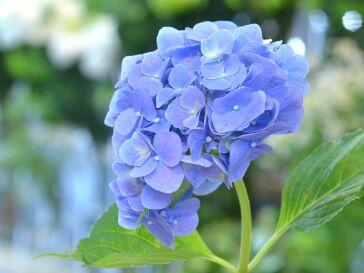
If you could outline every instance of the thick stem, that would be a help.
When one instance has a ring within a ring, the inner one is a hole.
[[[288,227],[287,228],[276,231],[270,238],[266,243],[260,250],[248,265],[248,272],[250,272],[254,270],[261,260],[270,249],[280,238],[283,234],[287,231]]]
[[[223,259],[217,256],[213,255],[214,256],[205,257],[205,259],[220,265],[228,270],[232,273],[239,273],[235,267],[231,264]]]
[[[235,190],[236,190],[239,202],[241,214],[241,238],[240,249],[239,262],[238,273],[248,273],[248,265],[250,257],[251,247],[251,233],[252,227],[251,210],[250,203],[247,191],[243,180],[240,180],[234,183]]]

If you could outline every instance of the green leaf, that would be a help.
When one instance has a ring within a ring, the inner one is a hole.
[[[56,255],[56,256],[70,259],[81,260],[85,266],[92,267],[100,267],[104,268],[111,267],[127,267],[168,263],[173,261],[189,259],[189,258],[200,257],[213,261],[215,257],[203,241],[197,232],[185,237],[179,237],[175,239],[175,243],[176,249],[174,250],[168,248],[163,245],[143,227],[136,230],[130,230],[124,229],[117,224],[117,207],[114,205],[98,219],[94,225],[89,237],[81,240],[77,248],[76,252],[70,255]]]
[[[334,217],[348,204],[352,201],[362,196],[364,192],[364,130],[360,130],[346,135],[336,143],[329,143],[321,145],[295,168],[288,178],[283,194],[282,201],[282,205],[277,230],[284,230],[290,227],[299,231],[309,231],[320,225],[329,221]]]
[[[256,255],[249,264],[248,268],[250,272],[254,270],[264,256],[286,231],[290,228],[300,231],[309,231],[329,221],[334,217],[348,204],[352,201],[361,197],[364,193],[364,130],[359,130],[341,138],[337,143],[327,143],[320,146],[300,163],[292,172],[288,178],[283,192],[282,203],[278,224],[275,232]]]

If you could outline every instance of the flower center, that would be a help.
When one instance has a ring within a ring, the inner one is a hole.
[[[166,212],[164,211],[163,211],[160,213],[161,217],[165,217],[166,216]]]
[[[212,140],[213,139],[209,136],[208,135],[205,139],[207,143],[210,143]]]
[[[152,225],[152,221],[147,221],[148,226],[149,225]]]
[[[139,111],[134,114],[138,117],[142,116],[141,115],[141,113]]]
[[[160,159],[160,157],[156,155],[155,157],[154,155],[154,160],[157,161],[161,160]]]
[[[254,148],[255,147],[257,146],[257,143],[255,142],[251,142],[250,146]]]
[[[154,118],[153,122],[156,123],[157,123],[161,120],[159,119],[161,118],[158,117]]]
[[[193,115],[197,112],[193,109],[190,110],[190,115]]]
[[[177,224],[179,222],[176,220],[177,219],[173,220],[173,224]]]
[[[239,105],[234,105],[232,109],[235,111],[239,110]]]

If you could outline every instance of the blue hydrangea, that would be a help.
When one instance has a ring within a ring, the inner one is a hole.
[[[112,141],[114,152],[113,169],[117,177],[111,184],[119,209],[119,223],[123,228],[134,229],[143,225],[163,243],[169,247],[174,248],[173,237],[191,234],[197,227],[199,202],[196,196],[209,194],[223,184],[230,188],[234,182],[243,177],[251,162],[272,149],[263,142],[269,135],[292,133],[298,129],[303,115],[303,97],[309,89],[306,80],[309,65],[302,57],[295,54],[290,47],[281,43],[263,39],[260,27],[254,24],[240,27],[231,22],[220,21],[216,22],[203,22],[184,30],[165,27],[160,30],[157,37],[157,50],[143,54],[123,58],[121,74],[105,120],[106,125],[113,127]]]

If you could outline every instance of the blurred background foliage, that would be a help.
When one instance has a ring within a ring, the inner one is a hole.
[[[254,22],[261,25],[265,37],[288,42],[297,53],[304,55],[309,59],[311,67],[309,78],[311,89],[305,100],[305,118],[300,132],[294,135],[274,137],[268,141],[275,148],[274,152],[259,159],[250,169],[246,179],[251,194],[255,227],[253,248],[256,252],[273,231],[278,216],[280,193],[287,173],[306,155],[322,141],[334,140],[344,133],[362,127],[364,123],[364,32],[362,26],[364,2],[360,0],[222,0],[20,0],[0,0],[0,273],[67,272],[96,272],[81,268],[76,264],[57,261],[34,261],[32,257],[40,252],[70,249],[79,238],[85,236],[92,220],[113,201],[107,185],[114,178],[109,168],[111,156],[109,139],[111,131],[102,124],[119,70],[122,57],[155,49],[155,38],[159,29],[166,24],[180,29],[205,20],[231,20],[240,25]],[[362,273],[364,266],[364,200],[359,200],[350,205],[335,220],[311,233],[288,233],[257,269],[256,273]],[[215,193],[202,199],[200,232],[217,255],[236,262],[239,237],[239,212],[235,193],[222,187]],[[153,268],[141,268],[135,272],[182,272],[200,273],[221,272],[222,269],[201,261],[192,261]],[[119,272],[119,270],[104,270],[99,272]],[[132,268],[123,272],[134,272]]]

